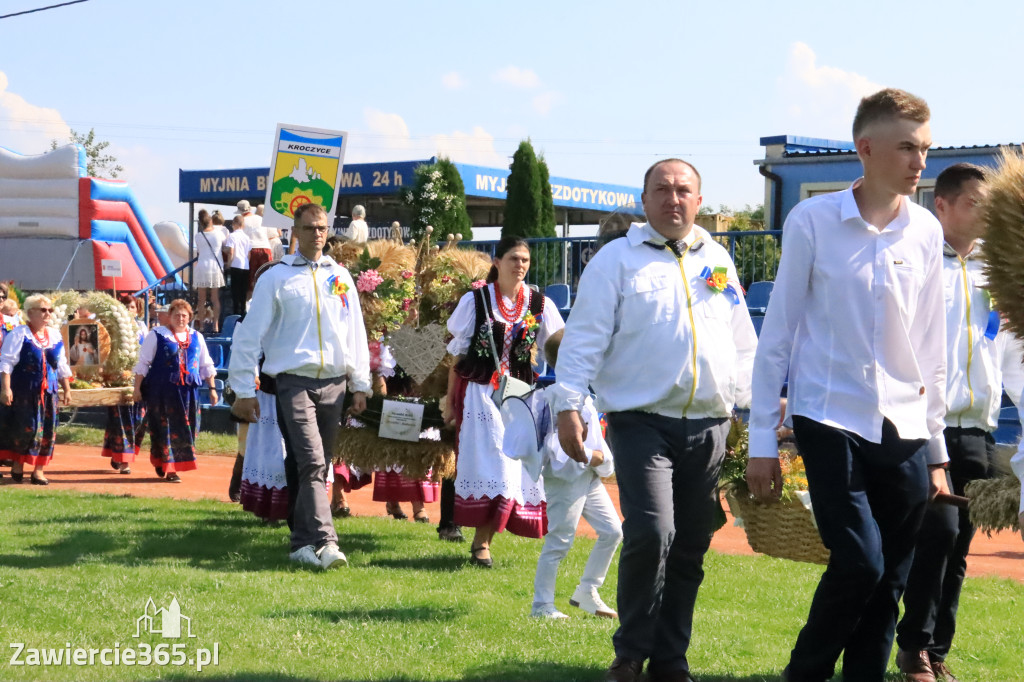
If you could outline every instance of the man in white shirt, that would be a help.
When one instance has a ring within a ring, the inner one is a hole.
[[[349,225],[344,232],[344,236],[348,239],[355,242],[365,243],[368,239],[368,227],[365,220],[366,214],[365,208],[361,205],[357,205],[353,207],[352,214],[353,218]]]
[[[958,163],[942,171],[935,181],[935,211],[942,227],[944,239],[942,272],[946,317],[947,359],[946,411],[944,436],[950,460],[947,483],[956,495],[964,495],[967,482],[992,476],[995,443],[992,432],[997,428],[1004,382],[1010,395],[1018,399],[1022,388],[1021,346],[1008,331],[1000,331],[1000,319],[988,293],[982,269],[980,237],[984,230],[980,207],[986,195],[986,170],[973,164]],[[933,502],[925,513],[903,599],[905,612],[897,627],[897,666],[913,682],[934,682],[937,676],[955,680],[945,662],[954,635],[958,602],[967,566],[967,557],[974,531],[967,511]]]
[[[229,270],[232,299],[233,304],[232,309],[234,314],[244,316],[246,312],[246,304],[248,297],[250,274],[250,266],[249,255],[251,248],[251,243],[244,231],[244,220],[242,216],[235,216],[232,222],[232,230],[222,246],[223,253]]]
[[[327,463],[332,456],[348,380],[353,393],[352,415],[364,411],[371,388],[368,345],[357,292],[349,272],[322,252],[329,226],[326,214],[321,206],[307,203],[295,212],[295,230],[299,250],[265,272],[257,282],[248,314],[234,333],[228,379],[237,396],[231,412],[250,423],[259,419],[259,407],[255,397],[257,368],[261,352],[264,356],[262,372],[276,379],[277,415],[286,448],[286,474],[289,496],[292,561],[324,568],[347,562],[339,550],[326,489]]]
[[[899,601],[913,555],[914,543],[930,493],[946,490],[944,464],[947,460],[944,440],[946,347],[942,281],[942,232],[934,216],[908,199],[917,188],[931,141],[928,106],[923,100],[900,90],[888,89],[862,99],[854,120],[853,138],[865,175],[845,191],[806,199],[791,211],[784,226],[782,256],[761,334],[755,363],[747,477],[751,494],[764,501],[780,497],[782,480],[775,431],[781,420],[780,393],[788,376],[787,410],[806,469],[816,522],[831,559],[813,598],[807,622],[800,634],[782,678],[791,682],[822,681],[832,677],[839,654],[843,651],[843,680],[882,680],[888,663]]]
[[[595,390],[598,409],[605,412],[624,519],[617,597],[621,626],[612,638],[616,655],[606,680],[639,680],[644,661],[649,659],[648,674],[651,682],[690,681],[687,657],[696,594],[703,577],[702,562],[712,536],[717,505],[717,486],[732,409],[749,405],[752,362],[757,340],[729,253],[693,222],[701,203],[699,172],[687,162],[672,158],[655,163],[646,173],[642,198],[648,224],[631,226],[625,237],[606,244],[584,269],[557,363],[557,383],[551,389],[561,447],[576,461],[585,462],[585,429],[579,417],[591,385]]]

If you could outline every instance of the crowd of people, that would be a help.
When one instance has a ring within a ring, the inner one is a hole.
[[[841,655],[843,680],[883,680],[895,639],[898,668],[913,682],[956,681],[947,663],[973,529],[966,512],[933,501],[993,472],[994,431],[1003,388],[1016,400],[1024,389],[1021,344],[1000,327],[978,260],[986,170],[958,163],[937,176],[934,215],[907,199],[916,190],[931,142],[928,104],[907,92],[887,88],[860,101],[852,132],[864,175],[846,190],[805,200],[787,216],[775,289],[758,339],[730,253],[693,222],[702,204],[700,172],[684,159],[662,159],[646,170],[642,198],[646,220],[605,236],[580,278],[572,315],[564,322],[553,302],[525,284],[531,258],[527,241],[502,238],[485,284],[462,295],[447,323],[451,357],[445,417],[456,431],[457,474],[440,484],[407,479],[397,470],[378,471],[374,495],[394,518],[406,518],[398,502],[412,502],[415,519],[427,522],[423,504],[441,498],[440,538],[461,541],[460,527],[474,529],[468,562],[483,569],[495,566],[494,539],[501,531],[544,540],[535,576],[531,616],[567,619],[556,603],[555,578],[583,517],[599,536],[568,605],[596,616],[620,619],[606,680],[658,682],[693,681],[687,656],[705,556],[716,524],[719,479],[733,409],[750,407],[748,485],[751,498],[770,503],[783,493],[778,444],[780,426],[791,427],[805,464],[816,524],[831,555],[781,679],[819,682],[831,678]],[[351,514],[344,495],[370,478],[331,459],[345,419],[360,417],[373,390],[369,343],[351,273],[324,253],[331,226],[324,208],[310,203],[296,210],[289,253],[243,200],[228,234],[218,216],[199,212],[197,286],[219,320],[218,289],[230,278],[234,305],[248,311],[234,332],[228,379],[241,443],[229,495],[262,519],[288,521],[292,562],[323,570],[348,563],[333,519]],[[153,330],[140,329],[133,406],[111,407],[105,451],[115,469],[128,474],[147,421],[154,470],[171,482],[195,467],[198,389],[213,385],[214,367],[188,303],[176,300]],[[59,332],[48,324],[53,304],[35,295],[24,304],[26,324],[5,328],[0,363],[0,459],[12,460],[12,478],[45,485],[59,403],[68,399],[70,371]],[[616,611],[599,593],[620,543]],[[556,366],[556,384],[534,391],[538,365]],[[618,483],[621,523],[602,480],[614,471]],[[365,211],[358,207],[348,237],[365,241]]]

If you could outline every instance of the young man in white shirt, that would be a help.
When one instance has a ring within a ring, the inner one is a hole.
[[[584,269],[557,363],[557,382],[551,389],[561,447],[574,461],[585,462],[585,430],[580,417],[590,385],[595,389],[598,410],[605,411],[624,520],[616,603],[621,625],[613,638],[616,657],[607,674],[607,681],[638,680],[647,659],[650,682],[690,681],[686,653],[691,635],[694,604],[703,575],[702,562],[712,536],[717,505],[717,486],[732,409],[749,405],[752,360],[757,340],[729,253],[693,222],[701,203],[700,177],[693,165],[675,158],[655,163],[646,173],[642,198],[648,224],[631,226],[626,236],[602,247]]]
[[[1011,333],[999,330],[1000,318],[986,289],[978,241],[984,230],[980,207],[986,195],[986,170],[973,164],[958,163],[942,171],[935,181],[935,211],[943,230],[943,281],[946,313],[947,367],[946,411],[944,436],[950,460],[948,484],[956,495],[964,495],[967,482],[992,476],[995,443],[992,432],[997,428],[1004,382],[1010,395],[1018,399],[1022,388],[1021,347]],[[958,602],[967,566],[967,557],[974,531],[967,512],[945,504],[929,504],[918,538],[904,597],[904,613],[897,627],[897,665],[911,682],[935,682],[937,677],[956,682],[945,661],[953,640]]]
[[[327,215],[318,204],[304,204],[294,213],[298,250],[267,270],[257,282],[248,314],[234,333],[228,379],[237,396],[231,411],[239,418],[253,423],[259,419],[259,408],[255,393],[259,355],[264,354],[262,372],[276,378],[277,415],[286,449],[285,468],[289,497],[292,561],[322,568],[347,563],[338,546],[326,488],[327,469],[341,421],[347,381],[353,393],[352,415],[363,412],[371,387],[368,345],[357,292],[349,272],[322,252],[329,228]]]
[[[232,222],[232,231],[224,242],[222,249],[230,274],[230,285],[232,297],[232,309],[234,314],[245,316],[250,276],[250,269],[249,254],[251,247],[251,243],[244,231],[244,219],[240,216],[235,216]]]
[[[915,539],[930,495],[946,490],[944,428],[946,351],[942,280],[942,232],[934,216],[908,199],[918,185],[931,141],[928,104],[909,93],[889,88],[861,100],[852,132],[865,175],[845,191],[810,198],[791,210],[784,227],[782,257],[761,333],[755,362],[747,478],[752,495],[764,501],[780,497],[782,483],[775,430],[781,421],[780,392],[789,375],[787,410],[806,469],[817,526],[831,556],[782,679],[792,682],[823,682],[831,677],[842,651],[844,681],[883,680],[891,650],[899,602],[913,554]]]

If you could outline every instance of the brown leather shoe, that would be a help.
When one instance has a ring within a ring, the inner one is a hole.
[[[605,682],[638,682],[641,678],[643,663],[644,662],[621,657],[616,657],[606,673]]]
[[[927,652],[923,650],[917,651],[907,651],[899,648],[896,658],[896,663],[900,671],[904,673],[908,682],[936,682],[936,677],[931,665],[929,657]]]
[[[947,665],[946,665],[944,661],[931,661],[931,668],[936,678],[945,682],[959,682]]]

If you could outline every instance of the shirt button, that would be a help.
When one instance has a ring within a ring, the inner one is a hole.
[[[919,390],[919,394],[920,396],[924,396],[925,394],[925,388],[923,385]]]

